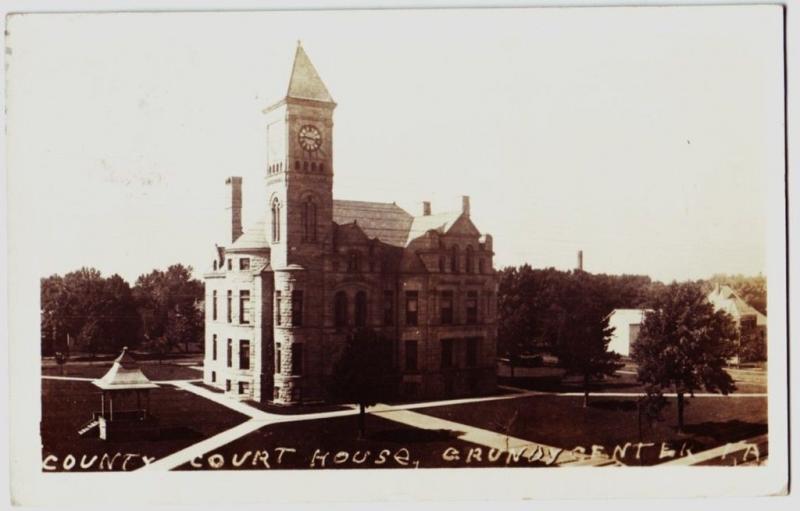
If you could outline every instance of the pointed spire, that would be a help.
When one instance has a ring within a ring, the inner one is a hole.
[[[333,103],[332,98],[306,53],[305,52],[300,41],[298,40],[295,56],[287,93],[287,98],[307,99]]]

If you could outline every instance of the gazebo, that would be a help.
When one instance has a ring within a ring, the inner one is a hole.
[[[92,384],[101,389],[101,411],[92,413],[92,419],[79,432],[82,436],[97,427],[99,431],[99,437],[104,440],[143,435],[153,435],[158,433],[158,420],[150,414],[150,404],[149,393],[151,389],[158,388],[158,385],[152,382],[144,375],[136,361],[127,351],[127,346],[115,360],[111,368],[102,378],[93,380]],[[135,397],[135,408],[132,407]]]

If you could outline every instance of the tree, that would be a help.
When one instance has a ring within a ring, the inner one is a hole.
[[[727,359],[735,353],[736,326],[730,316],[721,311],[716,311],[706,298],[706,294],[699,283],[671,283],[656,300],[652,311],[646,314],[638,337],[632,347],[632,358],[638,365],[638,379],[647,386],[649,395],[660,396],[666,388],[673,390],[677,395],[678,429],[682,432],[684,425],[684,394],[692,396],[699,389],[726,394],[736,389],[731,377],[724,369]]]
[[[393,395],[396,383],[392,359],[391,342],[372,329],[357,329],[352,333],[340,358],[334,367],[331,392],[334,398],[345,403],[356,403],[359,407],[358,421],[359,439],[365,436],[365,419],[366,407],[376,405],[379,401],[390,399]]]

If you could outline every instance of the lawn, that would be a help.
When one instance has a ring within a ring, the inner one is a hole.
[[[363,439],[358,438],[356,415],[343,417],[274,424],[266,426],[196,460],[194,466],[187,463],[177,470],[191,470],[215,468],[223,470],[306,469],[423,468],[504,466],[504,455],[493,461],[488,461],[488,449],[484,447],[480,461],[472,459],[466,464],[470,449],[478,446],[458,439],[460,431],[419,429],[367,414],[366,427],[367,433]],[[542,462],[530,461],[523,457],[513,465],[531,467],[542,466]],[[460,460],[446,460],[444,454],[452,456],[457,451]]]
[[[612,453],[615,446],[624,446],[626,442],[649,442],[657,445],[642,449],[640,459],[636,459],[636,448],[628,449],[621,462],[633,465],[650,465],[670,460],[666,457],[660,460],[661,443],[666,442],[678,452],[684,445],[694,453],[720,445],[767,433],[767,397],[700,397],[689,399],[685,412],[685,433],[678,433],[674,427],[676,422],[674,397],[664,412],[664,422],[657,422],[651,427],[644,420],[641,440],[639,434],[636,398],[615,398],[594,396],[588,409],[583,407],[581,397],[541,395],[511,400],[428,408],[419,409],[418,412],[486,429],[506,431],[509,435],[567,449],[582,448],[591,453],[593,445],[601,446],[606,453]]]
[[[100,391],[89,382],[56,380],[42,380],[42,459],[48,461],[47,466],[62,470],[71,465],[69,455],[74,457],[73,471],[83,470],[88,471],[108,470],[108,460],[114,459],[113,470],[131,470],[141,467],[144,463],[142,456],[157,459],[243,422],[247,417],[188,392],[164,385],[152,391],[150,397],[151,411],[159,420],[162,435],[156,440],[103,441],[98,438],[96,430],[82,438],[78,434],[78,429],[90,419],[91,412],[100,410]],[[129,461],[122,467],[126,457]],[[85,468],[80,468],[83,460]]]
[[[168,362],[159,363],[154,361],[138,362],[145,375],[152,380],[159,381],[182,379],[189,379],[194,380],[202,378],[202,371],[191,368],[187,365]],[[48,364],[42,367],[42,374],[50,376],[64,376],[94,378],[101,378],[111,367],[114,361],[66,363],[62,368]]]

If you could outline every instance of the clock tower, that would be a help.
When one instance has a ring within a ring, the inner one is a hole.
[[[287,93],[284,98],[265,109],[267,129],[267,238],[270,243],[272,267],[278,268],[296,264],[310,270],[321,270],[323,249],[331,240],[333,202],[332,197],[333,164],[332,153],[332,115],[336,105],[303,48],[298,42]]]

